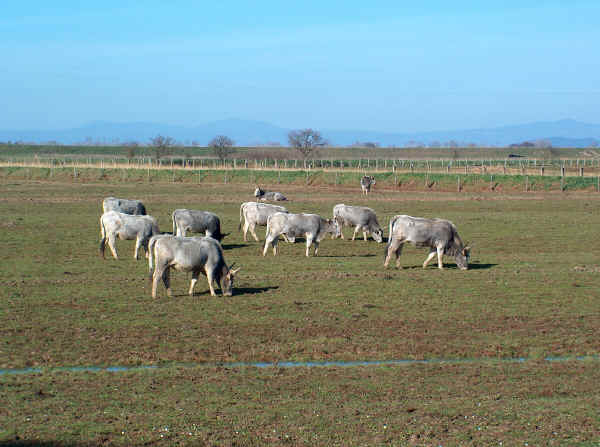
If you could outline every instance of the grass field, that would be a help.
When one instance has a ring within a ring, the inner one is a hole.
[[[265,184],[266,188],[280,190],[291,200],[286,205],[291,212],[316,212],[329,217],[334,203],[369,205],[376,210],[383,227],[394,214],[450,218],[464,240],[475,243],[471,269],[463,273],[447,258],[446,270],[420,268],[427,251],[408,247],[402,252],[403,269],[383,270],[383,243],[324,239],[318,258],[304,258],[304,243],[282,244],[279,257],[260,257],[262,243],[244,242],[237,229],[240,202],[251,200],[252,187],[246,184],[78,181],[28,180],[4,176],[0,185],[1,265],[0,368],[108,365],[165,365],[157,371],[105,372],[54,372],[0,376],[0,424],[0,445],[139,445],[500,445],[599,445],[598,353],[600,263],[598,234],[600,198],[593,192],[465,193],[380,190],[367,199],[346,185]],[[171,231],[170,212],[176,208],[208,209],[220,215],[227,236],[223,242],[226,259],[242,267],[232,297],[210,297],[205,279],[198,282],[196,296],[186,296],[189,278],[180,272],[173,277],[174,298],[168,299],[162,287],[159,300],[151,299],[146,262],[132,260],[133,241],[117,241],[121,261],[98,257],[100,201],[108,195],[142,199],[165,231]],[[438,363],[381,367],[275,368],[192,366],[199,363],[276,361],[379,360],[388,359],[472,359],[467,363]],[[592,356],[589,360],[544,361],[549,356]],[[500,361],[517,357],[530,359],[522,363]]]

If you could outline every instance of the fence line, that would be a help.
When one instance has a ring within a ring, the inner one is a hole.
[[[511,175],[596,177],[600,175],[600,159],[567,159],[545,160],[528,159],[480,160],[435,160],[383,159],[334,160],[330,159],[314,160],[264,160],[230,159],[225,160],[173,158],[157,160],[147,157],[130,160],[121,158],[68,157],[62,158],[51,158],[30,157],[18,158],[0,159],[0,166],[9,167],[30,167],[53,168],[59,167],[78,168],[175,170],[234,170],[245,169],[261,171],[307,171],[315,170],[329,172],[355,172],[367,174],[390,173],[453,174],[496,174]]]

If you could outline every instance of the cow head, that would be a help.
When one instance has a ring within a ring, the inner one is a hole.
[[[260,197],[264,195],[264,191],[257,185],[256,184],[256,188],[254,192],[254,196],[256,197]]]
[[[467,270],[468,268],[468,262],[470,255],[470,247],[466,246],[468,247],[464,247],[455,257],[455,260],[459,269],[463,270]]]
[[[371,185],[375,185],[376,183],[374,176],[372,176],[371,175],[370,180]]]
[[[373,238],[376,242],[381,243],[383,242],[383,230],[381,229],[377,229],[371,233]]]
[[[234,263],[227,269],[227,273],[225,275],[221,280],[221,287],[223,296],[232,296],[233,284],[234,280],[234,276],[239,272],[240,268],[233,270]]]
[[[336,237],[341,236],[341,226],[337,219],[333,218],[334,219],[328,219],[326,220],[327,224],[327,232],[331,233],[332,235]]]

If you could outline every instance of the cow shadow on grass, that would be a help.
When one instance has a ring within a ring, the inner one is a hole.
[[[238,295],[247,294],[258,294],[267,292],[271,290],[275,290],[279,289],[279,286],[254,287],[235,287],[235,285],[233,291],[234,296]]]
[[[249,245],[247,244],[237,244],[233,243],[231,244],[221,244],[223,250],[229,250],[234,249],[247,247]]]
[[[236,287],[234,284],[233,291],[233,296],[244,295],[250,295],[264,293],[270,290],[275,290],[279,289],[279,286],[253,287]],[[199,290],[195,291],[192,297],[196,298],[200,298],[204,297],[211,298],[210,292],[207,288],[206,290]],[[190,295],[186,293],[175,293],[171,296],[174,298],[183,298],[190,297]],[[214,288],[217,294],[216,298],[231,298],[229,297],[224,297],[222,294],[220,289]]]
[[[471,270],[479,270],[479,269],[483,270],[492,268],[498,265],[499,264],[489,263],[470,263],[468,267],[470,271]]]
[[[467,270],[483,270],[493,268],[499,264],[485,263],[470,263]],[[410,270],[411,269],[419,270],[423,270],[422,265],[405,265],[400,267],[400,269]],[[444,263],[444,269],[453,270],[460,270],[456,264],[450,263]],[[429,264],[424,270],[438,270],[437,264]]]
[[[320,254],[316,256],[319,258],[350,258],[357,257],[361,258],[368,257],[375,257],[378,255],[372,254],[363,254],[355,255],[357,254],[345,255],[322,255]]]

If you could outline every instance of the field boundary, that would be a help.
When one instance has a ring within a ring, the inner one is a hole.
[[[334,187],[339,186],[351,186],[358,187],[363,172],[358,170],[318,169],[282,169],[264,168],[252,169],[210,168],[196,169],[178,166],[171,167],[149,166],[141,168],[124,165],[102,167],[82,164],[60,164],[56,165],[24,164],[13,165],[0,162],[0,179],[61,180],[76,182],[159,183],[212,184],[227,184],[270,185],[275,188],[278,184]],[[399,170],[373,173],[377,182],[376,189],[399,191],[454,191],[458,192],[477,191],[503,192],[510,191],[566,191],[579,190],[600,192],[600,175],[593,175],[589,172],[582,176],[568,175],[561,176],[508,173],[479,172],[469,168],[467,173],[424,171],[425,172]]]
[[[509,363],[546,362],[550,363],[557,362],[582,361],[595,362],[600,361],[600,355],[588,355],[586,356],[551,356],[540,358],[523,357],[505,358],[485,358],[415,359],[344,361],[303,361],[259,362],[213,362],[191,363],[169,363],[154,365],[115,366],[88,366],[38,367],[15,369],[0,369],[0,376],[35,374],[48,374],[68,372],[109,372],[114,373],[134,371],[147,371],[182,368],[255,368],[261,369],[274,368],[316,368],[339,367],[386,366],[402,366],[440,364],[454,365],[459,364],[504,364]]]

